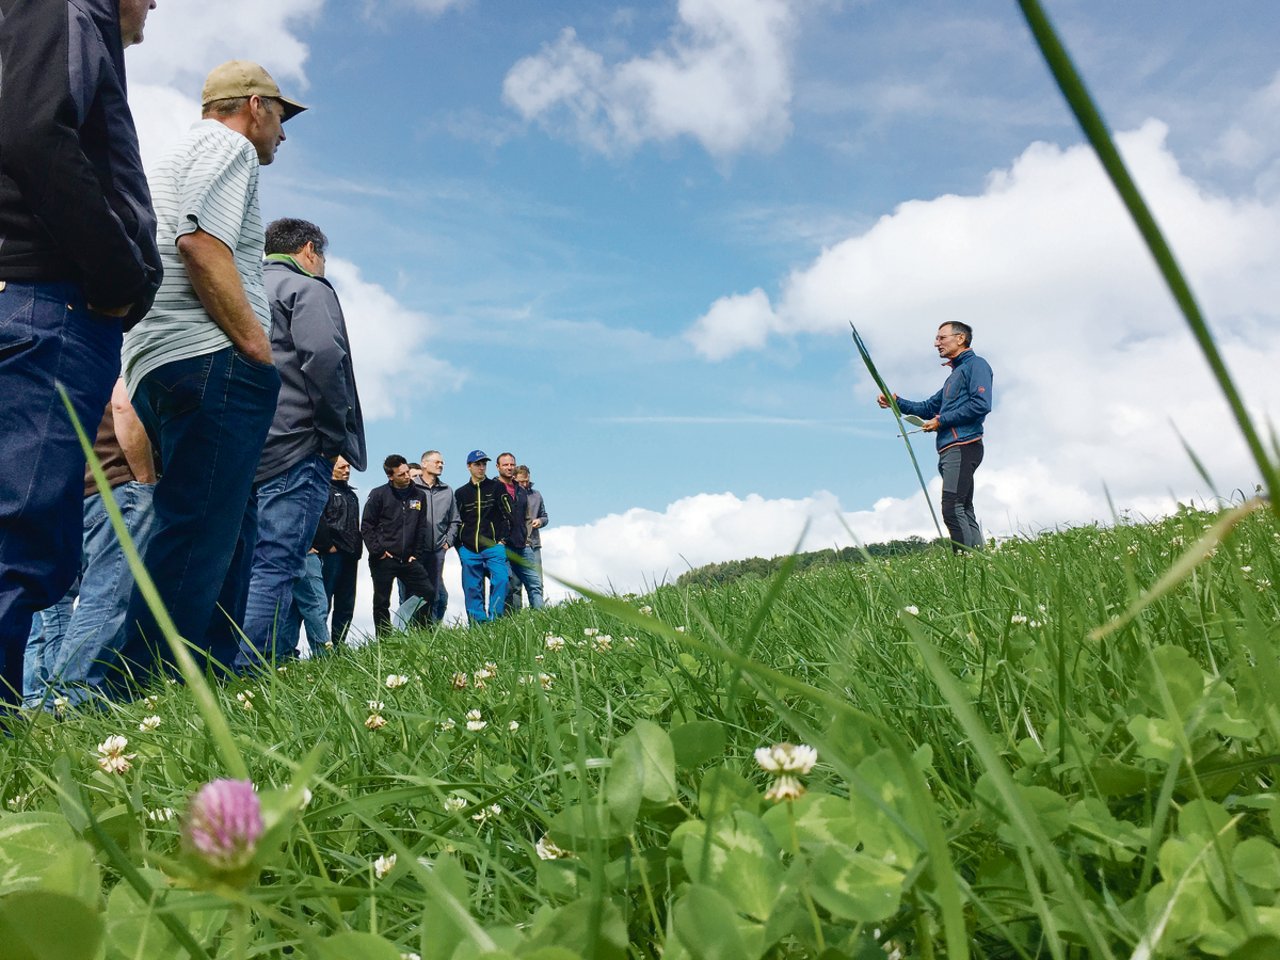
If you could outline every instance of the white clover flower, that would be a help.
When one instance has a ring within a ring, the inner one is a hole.
[[[803,795],[806,790],[797,778],[789,774],[785,774],[776,779],[765,793],[765,799],[775,803],[783,801],[793,801]]]
[[[466,689],[468,685],[468,677],[466,673],[460,672],[455,672],[451,678],[451,684],[454,689]]]
[[[652,606],[648,605],[642,605],[638,611],[643,615],[647,616],[652,614],[653,610]]]
[[[554,652],[562,650],[565,645],[565,641],[563,637],[548,634],[545,638],[545,646],[547,650]]]
[[[368,730],[375,731],[379,730],[385,726],[388,722],[384,716],[380,713],[374,712],[367,717],[364,724]]]
[[[161,698],[157,695],[149,695],[143,698],[143,703],[146,708],[153,711],[157,709]]]
[[[69,699],[64,696],[58,696],[53,699],[52,704],[55,710],[55,714],[59,716],[63,715],[70,705]]]
[[[542,662],[546,659],[543,654],[538,654],[534,656],[535,662]]]
[[[379,700],[367,700],[368,709],[372,712],[381,712],[385,706],[384,702]]]
[[[401,960],[421,960],[421,956],[414,952],[403,952],[400,954]]]
[[[543,860],[552,860],[573,857],[572,853],[560,847],[546,835],[545,835],[535,843],[535,850],[538,857]]]
[[[468,802],[464,797],[454,795],[445,798],[443,802],[443,806],[446,812],[453,813],[458,811],[466,807]]]
[[[683,625],[679,625],[674,628],[677,633],[685,633],[687,628]]]
[[[394,852],[387,855],[378,857],[374,862],[373,867],[376,879],[382,879],[392,871],[396,864],[397,856]]]
[[[610,651],[612,646],[612,637],[606,634],[602,634],[595,637],[592,645],[594,650],[601,653]]]
[[[498,665],[491,661],[486,661],[483,667],[488,673],[490,677],[496,677],[498,674]]]
[[[487,667],[483,667],[474,671],[473,678],[477,687],[481,686],[481,682],[490,678],[494,675]]]
[[[919,608],[914,605],[907,605],[902,608],[902,612],[914,617],[919,616]]]
[[[1010,619],[1010,623],[1013,625],[1024,625],[1028,623],[1028,619],[1025,615],[1019,614],[1013,614]]]
[[[539,673],[538,678],[539,682],[544,690],[548,690],[552,688],[555,677],[555,674]]]
[[[25,793],[16,795],[8,800],[6,805],[12,810],[17,811],[23,808],[32,797],[32,793]]]
[[[394,690],[404,686],[408,684],[410,679],[407,675],[397,674],[388,674],[385,680],[385,684],[386,688]]]
[[[279,674],[286,674],[288,670],[287,665],[281,665],[276,668]]]
[[[139,730],[143,732],[155,731],[162,723],[162,718],[157,715],[152,715],[143,718],[139,724]]]
[[[508,730],[511,732],[515,732],[519,730],[520,725],[518,721],[513,720],[508,723]]]
[[[467,712],[466,717],[467,722],[466,725],[468,731],[477,732],[487,728],[487,721],[483,720],[481,710],[474,709]]]
[[[811,771],[817,760],[817,752],[815,748],[805,745],[795,745],[786,742],[770,747],[760,747],[755,752],[755,759],[763,770],[774,775],[787,774],[807,775]]]
[[[478,673],[474,676],[473,685],[476,690],[481,690],[486,688],[485,678]]]
[[[153,822],[161,823],[172,821],[176,815],[176,811],[173,808],[167,807],[151,809],[147,811],[147,819]]]
[[[621,639],[623,643],[630,648],[636,646],[637,642],[636,638],[632,636],[625,636]]]
[[[313,798],[313,794],[311,790],[304,786],[302,792],[299,809],[304,809],[309,806]]]
[[[109,737],[97,746],[98,757],[96,761],[102,770],[109,773],[123,774],[131,768],[131,761],[136,758],[136,754],[125,754],[129,742],[124,736],[116,734]]]
[[[583,633],[585,637],[593,637],[599,634],[599,628],[593,627],[583,628]]]
[[[490,815],[494,817],[499,817],[502,813],[502,807],[496,803],[492,803],[487,809]]]
[[[1252,565],[1242,565],[1240,568],[1241,572],[1247,574],[1252,572]]]
[[[456,721],[452,717],[448,717],[438,725],[442,731],[449,731],[454,729],[456,725]]]

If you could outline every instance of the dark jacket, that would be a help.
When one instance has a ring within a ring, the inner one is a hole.
[[[452,488],[442,480],[438,480],[434,485],[428,486],[419,479],[413,482],[427,495],[427,513],[428,539],[433,550],[437,551],[456,545],[461,522]]]
[[[947,363],[951,372],[940,391],[926,401],[896,400],[901,413],[914,415],[927,419],[937,416],[939,422],[936,438],[937,449],[939,453],[951,446],[982,440],[984,421],[992,406],[993,373],[989,364],[970,350],[965,350]]]
[[[478,552],[507,540],[512,516],[512,502],[503,483],[496,478],[486,478],[478,484],[469,479],[455,491],[455,498],[461,521],[458,537],[459,545]]]
[[[291,467],[308,456],[316,454],[332,459],[341,454],[357,472],[366,467],[365,434],[346,325],[336,293],[326,279],[308,274],[291,261],[269,259],[264,267],[264,280],[272,315],[270,336],[274,361],[282,381],[275,414],[254,479],[259,483]]]
[[[528,544],[528,527],[527,523],[528,499],[526,491],[518,484],[514,484],[512,489],[503,484],[503,488],[512,499],[511,512],[511,519],[506,544],[510,549],[518,551],[524,549]]]
[[[361,517],[358,497],[354,489],[346,482],[331,479],[329,496],[319,524],[314,544],[323,553],[327,553],[330,546],[337,547],[339,552],[354,555],[358,560],[363,550],[361,534]]]
[[[141,319],[151,305],[163,274],[156,243],[156,222],[126,95],[125,71],[117,0],[0,0],[0,280],[19,282],[74,282],[81,287],[88,302],[103,310],[133,305],[123,324],[126,329]]]
[[[541,492],[535,489],[532,482],[526,490],[528,505],[526,513],[526,527],[528,531],[527,542],[529,546],[535,549],[541,549],[541,530],[548,526],[549,520]],[[542,523],[541,527],[535,529],[530,526],[534,519],[540,519]]]
[[[402,500],[388,483],[373,490],[368,496],[363,513],[361,531],[371,562],[382,558],[385,552],[397,560],[406,561],[411,557],[421,558],[431,549],[428,539],[426,497],[421,489],[411,484],[407,487],[408,497]]]

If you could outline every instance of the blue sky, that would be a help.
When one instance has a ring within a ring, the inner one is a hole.
[[[449,482],[461,482],[467,449],[512,450],[532,467],[553,518],[547,551],[571,577],[625,585],[700,561],[785,551],[810,522],[810,546],[902,535],[931,526],[900,442],[877,409],[846,330],[856,320],[890,380],[905,396],[933,392],[943,379],[930,345],[936,324],[952,317],[970,321],[996,371],[996,403],[979,490],[980,515],[993,534],[1107,517],[1105,489],[1141,514],[1207,491],[1178,447],[1171,420],[1214,465],[1224,492],[1254,478],[1185,333],[1088,154],[1012,2],[692,0],[625,5],[499,0],[281,0],[270,5],[159,0],[143,45],[129,53],[134,102],[148,157],[186,125],[205,71],[233,55],[257,59],[312,110],[290,123],[276,163],[261,176],[264,214],[314,219],[330,235],[334,275],[352,324],[372,455],[442,449]],[[1258,416],[1276,415],[1273,256],[1280,253],[1279,7],[1259,0],[1224,4],[1063,1],[1047,4],[1197,282]]]

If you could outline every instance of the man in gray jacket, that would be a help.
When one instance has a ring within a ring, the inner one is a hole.
[[[448,550],[456,545],[458,532],[461,522],[452,488],[440,478],[445,464],[439,450],[427,450],[420,459],[422,474],[415,482],[427,495],[427,514],[424,520],[429,526],[432,549],[430,554],[421,558],[424,566],[434,563],[436,586],[436,593],[431,618],[432,622],[442,622],[447,609],[448,595],[443,582],[443,568]],[[403,581],[401,585],[402,595],[405,589]]]
[[[304,220],[281,219],[266,228],[264,280],[272,314],[271,337],[273,358],[282,379],[277,409],[255,474],[254,495],[258,502],[258,531],[241,644],[234,667],[240,672],[261,661],[295,656],[300,626],[293,603],[293,584],[304,572],[306,557],[328,497],[333,463],[340,454],[357,471],[366,466],[365,436],[345,320],[336,294],[324,275],[327,240],[318,227]]]

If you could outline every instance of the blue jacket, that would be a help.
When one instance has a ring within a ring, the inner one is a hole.
[[[901,412],[929,419],[938,416],[939,426],[936,436],[937,449],[939,453],[951,446],[973,442],[982,439],[984,421],[992,406],[993,373],[989,364],[968,348],[947,363],[952,369],[941,390],[926,401],[896,400]]]

